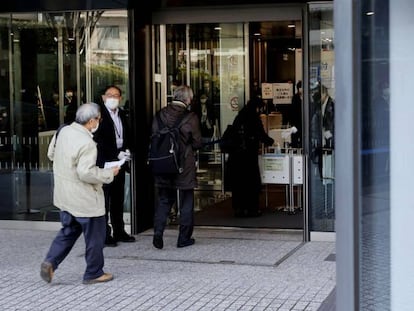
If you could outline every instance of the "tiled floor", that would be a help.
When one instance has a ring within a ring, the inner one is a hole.
[[[177,230],[171,229],[165,232],[164,250],[157,250],[152,245],[152,235],[150,231],[137,235],[136,243],[123,243],[114,248],[105,248],[105,270],[114,273],[115,280],[104,284],[82,286],[82,274],[85,267],[83,239],[79,240],[72,251],[56,272],[51,284],[44,283],[39,276],[39,267],[56,231],[0,229],[2,251],[0,257],[0,310],[138,310],[308,310],[317,310],[335,287],[335,262],[325,259],[335,251],[335,242],[301,242],[301,234],[259,230],[244,230],[195,228],[196,245],[185,248],[176,248]]]

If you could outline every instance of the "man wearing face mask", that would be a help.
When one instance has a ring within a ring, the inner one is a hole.
[[[291,147],[296,148],[302,148],[301,138],[302,140],[302,103],[303,99],[302,86],[302,81],[298,81],[296,85],[297,90],[295,94],[292,98],[290,109],[288,123],[289,121],[290,126],[295,126],[297,130],[297,133],[292,133],[291,140]]]
[[[101,109],[102,121],[99,128],[94,135],[98,150],[97,165],[102,168],[106,162],[115,161],[123,159],[130,162],[131,156],[129,149],[129,131],[125,112],[119,108],[122,94],[119,87],[112,85],[106,88],[102,96],[103,104]],[[125,224],[123,219],[125,176],[127,164],[124,164],[116,177],[112,183],[104,186],[107,227],[105,245],[108,246],[116,246],[118,242],[134,242],[136,239],[125,231]],[[111,227],[109,224],[110,219]]]
[[[77,109],[77,98],[75,97],[72,89],[68,89],[65,93],[64,102],[65,113],[64,117],[64,121],[67,125],[68,124],[72,123],[75,119],[75,117]]]
[[[105,228],[105,217],[104,194],[101,185],[110,183],[119,172],[119,167],[103,169],[96,166],[97,148],[91,134],[98,129],[101,115],[99,105],[92,103],[88,103],[79,107],[76,113],[75,122],[61,128],[59,135],[55,135],[49,145],[48,156],[53,163],[54,185],[53,199],[54,205],[60,209],[60,219],[62,227],[53,241],[45,258],[40,267],[40,275],[43,280],[50,283],[56,270],[67,256],[82,233],[84,234],[86,268],[83,278],[83,284],[90,284],[106,282],[113,279],[113,274],[103,272],[104,262],[104,256],[103,252]]]

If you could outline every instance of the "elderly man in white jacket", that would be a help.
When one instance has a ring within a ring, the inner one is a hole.
[[[54,184],[54,205],[60,209],[60,218],[62,227],[53,241],[41,267],[40,275],[47,283],[51,282],[55,271],[68,254],[81,234],[83,233],[86,245],[85,250],[86,269],[83,278],[83,284],[90,284],[111,281],[114,275],[103,272],[104,260],[103,252],[106,229],[104,197],[102,183],[111,183],[119,171],[119,167],[104,169],[96,166],[97,148],[91,134],[98,128],[100,120],[100,107],[94,103],[88,103],[80,106],[77,111],[75,122],[62,128],[57,136],[53,137],[49,146],[48,155],[53,162]]]

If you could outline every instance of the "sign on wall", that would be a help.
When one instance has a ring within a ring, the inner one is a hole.
[[[271,83],[263,83],[261,84],[262,94],[262,99],[272,99],[273,97],[273,84]]]
[[[291,104],[292,99],[293,95],[293,83],[273,83],[273,104]]]

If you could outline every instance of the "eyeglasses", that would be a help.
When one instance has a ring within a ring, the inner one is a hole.
[[[96,117],[95,120],[97,120],[99,123],[102,122],[102,118],[100,117]]]
[[[113,98],[119,98],[122,96],[119,94],[105,94],[106,97]]]

